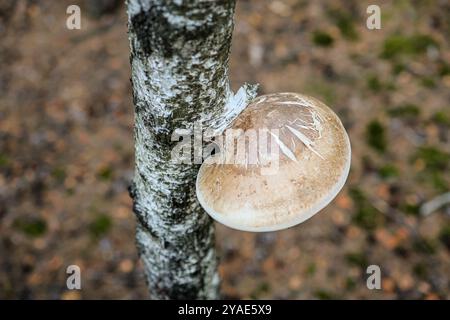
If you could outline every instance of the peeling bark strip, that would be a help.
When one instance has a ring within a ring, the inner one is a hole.
[[[215,128],[223,125],[223,117],[240,112],[228,102],[234,97],[229,88],[228,63],[233,26],[234,0],[213,1],[209,0],[128,0],[127,4],[131,58],[133,97],[135,109],[135,174],[130,193],[134,200],[134,210],[138,219],[136,239],[139,253],[144,264],[151,297],[158,299],[210,299],[218,297],[219,278],[217,272],[217,259],[214,247],[214,231],[212,221],[198,204],[195,193],[195,180],[198,169],[197,165],[175,164],[170,161],[171,151],[176,142],[171,141],[171,135],[176,128],[192,128],[193,121],[201,121],[205,128]],[[254,94],[254,88],[246,87],[249,92],[247,98]]]

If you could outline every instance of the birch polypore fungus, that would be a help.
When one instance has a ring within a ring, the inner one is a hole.
[[[277,93],[258,97],[248,105],[224,133],[224,142],[221,152],[205,160],[198,173],[196,185],[197,196],[201,205],[212,218],[234,229],[259,232],[280,230],[296,225],[310,218],[327,205],[337,194],[343,186],[349,173],[351,157],[351,149],[349,139],[343,126],[336,114],[323,103],[311,97],[294,93]],[[257,143],[255,147],[255,136]]]

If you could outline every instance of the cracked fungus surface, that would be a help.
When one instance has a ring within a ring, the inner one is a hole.
[[[337,115],[328,107],[314,98],[294,93],[277,93],[258,97],[247,107],[232,125],[232,129],[241,129],[240,134],[234,137],[250,136],[247,132],[265,130],[267,143],[263,144],[262,135],[258,135],[257,146],[257,153],[251,152],[250,141],[246,140],[244,156],[239,157],[244,161],[225,164],[206,160],[199,172],[197,183],[197,195],[201,204],[213,218],[230,227],[242,230],[255,231],[270,231],[286,228],[302,222],[312,216],[328,204],[336,195],[344,184],[348,174],[351,154],[348,136]],[[234,145],[232,150],[236,155],[237,149]]]

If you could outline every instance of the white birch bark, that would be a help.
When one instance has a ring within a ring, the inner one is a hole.
[[[138,219],[136,239],[139,253],[143,262],[151,297],[157,299],[209,299],[218,298],[219,278],[217,272],[217,258],[214,246],[214,228],[211,220],[197,202],[195,191],[195,181],[199,165],[175,164],[170,161],[171,151],[176,143],[170,140],[175,128],[192,128],[194,121],[201,121],[204,128],[222,129],[228,125],[254,95],[256,91],[252,86],[244,86],[244,103],[236,101],[229,88],[228,64],[232,33],[235,0],[128,0],[127,4],[133,91],[133,99],[135,110],[135,175],[129,191],[134,201],[134,211]]]

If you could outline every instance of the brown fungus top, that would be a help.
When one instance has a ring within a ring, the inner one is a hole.
[[[324,104],[314,98],[294,93],[277,93],[258,97],[240,114],[223,137],[224,142],[220,154],[207,159],[201,166],[197,179],[197,194],[199,201],[206,211],[216,220],[232,228],[248,231],[272,231],[287,228],[305,221],[326,206],[337,194],[344,184],[350,168],[351,152],[349,139],[345,130],[336,114]],[[233,137],[227,140],[226,136]]]

